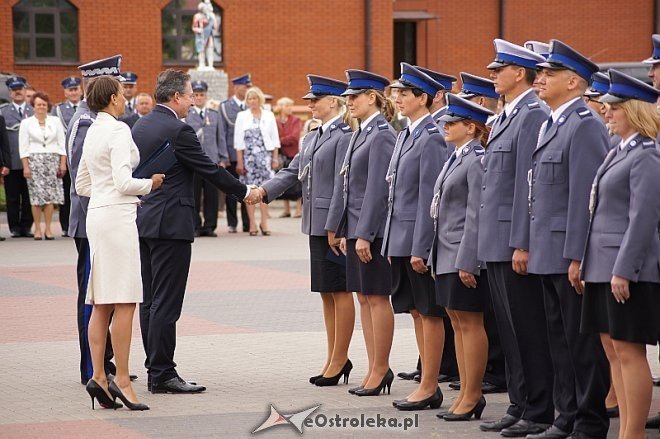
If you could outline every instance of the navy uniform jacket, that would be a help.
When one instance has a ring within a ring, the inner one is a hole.
[[[187,124],[179,120],[171,110],[158,104],[153,111],[139,120],[132,130],[132,136],[140,152],[141,160],[146,160],[167,140],[174,148],[177,161],[167,172],[162,187],[142,198],[142,205],[137,214],[139,238],[185,240],[194,241],[194,228],[195,204],[193,186],[193,174],[197,174],[229,195],[234,195],[242,201],[247,192],[247,187],[231,176],[226,170],[210,160],[203,151],[194,130]]]
[[[387,217],[381,254],[385,256],[406,257],[413,256],[428,259],[433,238],[432,220],[428,214],[428,209],[433,197],[433,185],[449,155],[444,138],[440,133],[431,116],[427,114],[411,134],[406,137],[407,127],[399,133],[388,172],[389,190]]]
[[[539,138],[539,143],[532,156],[532,169],[529,198],[530,210],[530,237],[528,271],[535,274],[558,274],[567,273],[571,260],[582,260],[589,222],[589,198],[590,190],[596,171],[605,158],[609,148],[609,136],[603,123],[578,99],[566,109],[548,131]]]
[[[70,123],[70,122],[74,115],[77,110],[78,109],[74,110],[73,105],[68,101],[56,104],[52,109],[51,114],[58,117],[62,123],[66,134]],[[77,106],[81,105],[78,102]]]
[[[660,238],[657,227],[660,215],[660,152],[654,139],[637,135],[622,151],[618,146],[611,151],[597,172],[592,191],[590,210],[594,211],[590,225],[585,254],[582,264],[582,275],[585,282],[610,283],[613,274],[635,282],[651,282],[660,283]]]
[[[132,115],[132,114],[137,113],[137,107],[136,109],[137,100],[134,96],[131,100],[126,103],[125,111],[122,118],[127,118]],[[128,103],[130,102],[131,104],[131,109],[129,112]]]
[[[127,124],[131,129],[140,118],[140,116],[138,112],[131,114],[128,116],[123,116],[119,118],[119,120]]]
[[[319,139],[317,130],[313,130],[304,137],[301,150],[292,160],[289,166],[281,170],[270,180],[263,184],[269,202],[274,200],[301,179],[302,183],[303,204],[302,221],[302,232],[307,235],[318,236],[326,236],[328,230],[334,231],[341,213],[342,199],[333,199],[333,194],[338,193],[341,198],[341,187],[342,181],[340,172],[352,133],[350,127],[346,124],[340,118],[329,126]]]
[[[10,156],[9,143],[4,117],[0,114],[0,167],[9,167],[10,160]]]
[[[234,131],[237,114],[241,111],[240,107],[232,97],[221,103],[218,110],[221,116],[222,128],[225,134],[227,153],[231,162],[237,162],[236,151],[234,148]]]
[[[0,114],[4,117],[6,126],[9,145],[9,161],[6,166],[13,170],[19,170],[23,169],[22,163],[19,152],[19,143],[18,139],[19,135],[19,130],[21,119],[13,103],[11,103],[1,108],[0,109]],[[24,114],[24,118],[31,117],[34,113],[33,107],[26,103]]]
[[[478,275],[483,265],[477,258],[478,224],[480,212],[481,188],[483,173],[483,167],[481,160],[484,152],[479,141],[474,138],[449,167],[449,161],[444,166],[435,184],[433,201],[431,205],[431,215],[433,219],[434,235],[431,253],[428,263],[434,274],[454,273],[462,270]]]
[[[432,114],[433,119],[439,129],[441,134],[444,136],[444,128],[445,122],[440,118],[445,115],[447,111],[447,106],[443,106],[445,107],[440,108],[436,113]]]
[[[67,157],[69,171],[72,181],[75,182],[77,176],[77,172],[83,149],[83,146],[87,131],[96,118],[96,113],[91,111],[83,99],[79,105],[69,124],[66,135]],[[80,196],[76,193],[75,184],[72,184],[70,191],[71,204],[69,222],[69,235],[76,238],[86,238],[86,215],[89,198]]]
[[[527,176],[532,163],[532,155],[537,144],[540,127],[550,114],[547,107],[541,103],[536,94],[530,90],[510,112],[506,119],[500,123],[498,118],[493,127],[483,161],[485,171],[482,188],[482,206],[479,217],[479,239],[478,252],[480,260],[487,262],[500,262],[511,261],[514,249],[529,249],[529,224],[528,185]]]
[[[196,109],[195,110],[192,106],[186,118],[186,123],[192,127],[198,138],[204,152],[214,163],[218,164],[222,161],[228,160],[228,156],[225,136],[219,113],[211,109],[204,109],[204,118],[203,121]]]
[[[386,175],[396,139],[395,131],[381,114],[378,114],[365,128],[354,135],[348,148],[342,168],[344,178],[343,187],[343,210],[336,228],[337,236],[352,239],[361,238],[371,242],[378,238],[382,238],[387,211],[388,187]]]

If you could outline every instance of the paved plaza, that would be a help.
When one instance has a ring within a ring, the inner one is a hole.
[[[182,316],[178,324],[177,369],[183,378],[208,386],[205,393],[194,395],[153,395],[147,391],[143,350],[136,318],[131,357],[131,370],[140,378],[133,384],[141,400],[152,408],[145,412],[131,412],[126,409],[92,411],[89,398],[79,381],[76,318],[75,245],[70,238],[60,238],[59,228],[54,230],[56,241],[34,241],[23,238],[0,242],[3,261],[0,270],[0,438],[246,438],[271,415],[271,405],[284,416],[320,405],[309,418],[327,426],[303,427],[304,437],[361,437],[500,438],[498,434],[485,434],[478,429],[479,422],[450,423],[436,419],[437,410],[401,412],[392,407],[391,400],[402,398],[413,390],[415,383],[395,379],[391,395],[361,398],[347,394],[348,387],[357,385],[366,370],[366,356],[358,315],[350,355],[354,367],[348,385],[320,388],[309,384],[308,377],[317,373],[325,358],[325,340],[320,298],[309,292],[307,238],[300,233],[299,219],[271,219],[272,236],[249,237],[246,233],[226,234],[225,219],[220,217],[219,238],[198,238],[193,246],[193,259]],[[418,358],[410,316],[397,316],[391,366],[395,372],[411,370]],[[368,425],[380,419],[403,424],[408,417],[413,427],[351,427],[348,419],[346,428],[328,426],[338,419],[353,418]],[[484,419],[495,419],[503,415],[507,405],[507,394],[488,395]],[[293,438],[302,436],[289,422],[258,432],[254,437]],[[655,376],[660,374],[656,348],[650,348],[649,355]],[[443,384],[444,408],[449,406],[456,393]],[[660,388],[655,387],[652,412],[660,411]],[[608,437],[615,438],[618,424],[614,421]],[[7,224],[0,225],[1,234],[8,236]],[[273,218],[282,211],[271,209]],[[650,437],[660,437],[656,431]]]

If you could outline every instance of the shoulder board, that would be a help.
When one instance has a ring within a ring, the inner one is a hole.
[[[383,121],[382,121],[377,124],[377,125],[380,131],[389,129],[390,126],[387,122]]]
[[[218,110],[213,108],[207,108],[206,111],[217,113],[218,113]]]
[[[643,149],[654,148],[656,147],[656,142],[652,139],[645,139],[642,143],[642,147]]]
[[[577,114],[582,118],[589,117],[593,115],[591,111],[588,108],[584,107],[580,107],[576,109]]]
[[[482,148],[475,148],[474,151],[475,155],[478,156],[483,156],[485,154],[485,150]]]
[[[531,102],[527,104],[527,107],[531,109],[535,108],[539,108],[540,106],[541,105],[537,102]]]
[[[439,133],[439,130],[436,124],[434,123],[430,123],[425,126],[425,127],[428,133],[431,134],[435,133]]]
[[[342,123],[338,125],[339,127],[342,131],[347,133],[352,131],[351,127],[347,124],[346,123]]]

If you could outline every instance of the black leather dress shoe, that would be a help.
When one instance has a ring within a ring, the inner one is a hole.
[[[453,376],[442,374],[441,373],[438,377],[438,383],[453,382],[458,380],[459,379],[457,376]]]
[[[194,385],[187,382],[179,377],[174,377],[164,382],[156,384],[152,384],[151,389],[151,393],[155,394],[160,393],[199,393],[205,391],[206,387],[198,385]]]
[[[507,392],[506,388],[501,387],[491,383],[485,381],[483,382],[482,383],[482,393],[485,394],[501,393],[505,393]]]
[[[415,376],[420,374],[421,373],[418,369],[414,371],[410,372],[401,372],[397,373],[397,377],[398,377],[404,380],[413,380]]]
[[[536,434],[531,434],[527,436],[527,439],[563,439],[569,437],[570,433],[563,430],[553,425],[550,428],[543,432]]]
[[[20,235],[23,237],[30,238],[34,238],[35,235],[33,233],[29,232],[24,232]]]
[[[449,388],[453,390],[460,390],[460,381],[453,381],[455,382],[450,382],[448,385]]]
[[[200,232],[200,236],[205,237],[217,237],[218,235],[214,231],[210,230],[201,230]]]
[[[647,429],[656,429],[660,428],[660,414],[657,415],[648,419],[645,425],[646,430]]]
[[[655,377],[651,380],[653,381],[653,385],[656,386],[660,386],[660,377]]]
[[[22,234],[19,232],[11,232],[11,237],[14,238],[18,238],[22,237]]]
[[[3,241],[7,240],[6,239],[4,236],[0,236],[0,242]]]
[[[496,421],[490,421],[481,423],[479,427],[481,431],[490,432],[499,432],[503,429],[507,428],[511,426],[519,421],[519,419],[508,414],[507,413],[504,417]]]
[[[608,418],[612,419],[613,418],[618,418],[620,415],[619,409],[618,405],[610,408],[606,408],[606,413],[608,417]]]
[[[509,427],[502,429],[500,433],[502,437],[525,437],[528,435],[541,433],[545,431],[549,428],[551,424],[544,424],[536,423],[532,421],[521,419],[516,423]]]

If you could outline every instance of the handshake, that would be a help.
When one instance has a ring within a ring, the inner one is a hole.
[[[262,187],[258,187],[255,185],[247,185],[250,190],[248,194],[243,201],[249,205],[255,205],[261,202],[266,195],[266,191]]]

